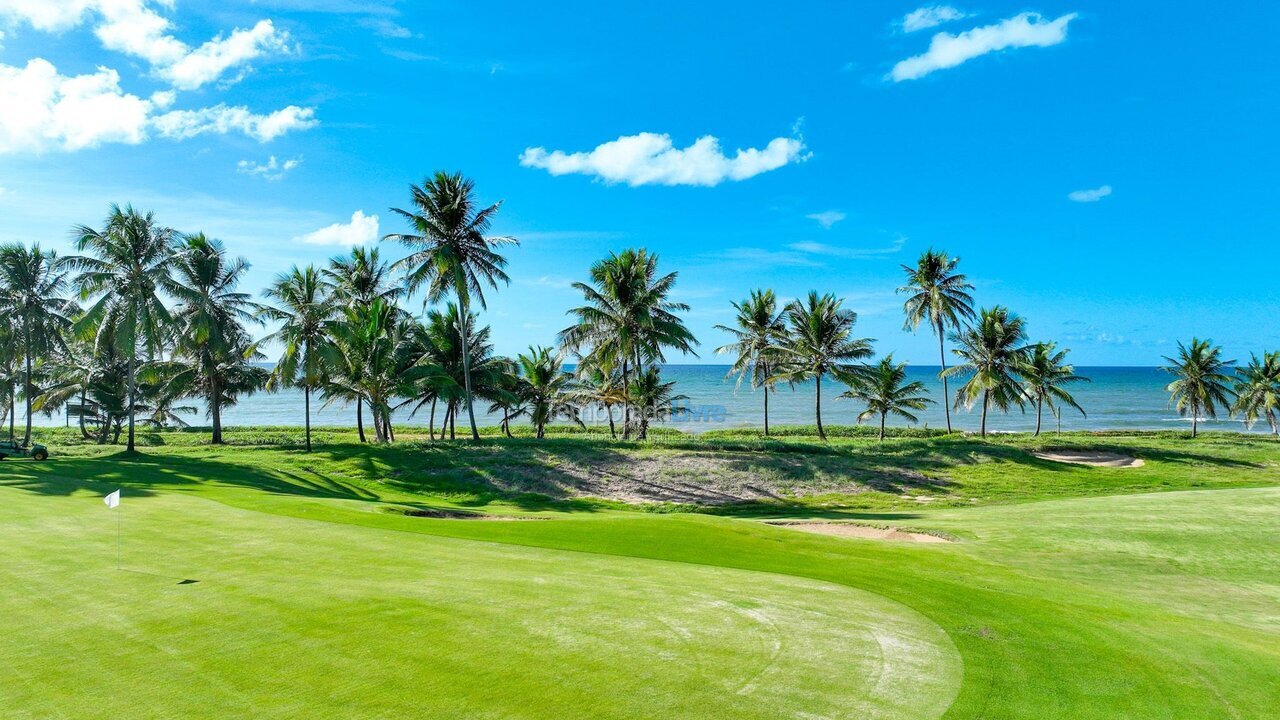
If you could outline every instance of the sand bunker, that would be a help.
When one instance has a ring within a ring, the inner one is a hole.
[[[951,541],[944,538],[926,533],[912,532],[890,527],[875,527],[848,523],[828,522],[771,522],[770,525],[819,534],[870,539],[893,540],[926,543],[946,543]]]
[[[1102,467],[1140,467],[1145,464],[1143,460],[1129,456],[1114,453],[1098,451],[1055,450],[1049,451],[1033,452],[1034,457],[1055,462]]]

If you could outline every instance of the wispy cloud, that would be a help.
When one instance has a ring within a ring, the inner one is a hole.
[[[963,19],[970,16],[969,15],[951,6],[945,5],[934,5],[919,8],[909,13],[902,19],[901,24],[903,31],[908,33],[935,27],[944,23]]]
[[[1112,187],[1109,185],[1104,185],[1100,187],[1092,189],[1083,189],[1070,192],[1067,196],[1069,200],[1076,202],[1089,203],[1098,201],[1112,194]]]
[[[1048,21],[1037,13],[1026,12],[990,25],[979,27],[954,35],[942,31],[934,35],[926,52],[898,62],[887,77],[895,82],[918,79],[938,70],[955,67],[967,61],[993,52],[1022,47],[1046,47],[1059,44],[1067,40],[1068,24],[1077,17],[1077,13],[1070,13]]]
[[[901,251],[905,246],[907,238],[900,235],[887,246],[881,247],[855,247],[834,245],[816,242],[801,242],[791,243],[788,247],[795,251],[808,254],[850,259],[870,258],[895,254]]]
[[[816,267],[821,266],[820,262],[802,252],[791,250],[772,250],[748,247],[728,248],[712,258],[717,262],[728,260],[741,264],[762,267],[792,266],[807,267]]]
[[[237,163],[237,173],[259,177],[271,181],[277,181],[283,179],[287,173],[301,164],[302,158],[295,158],[279,161],[275,155],[271,155],[266,163],[248,160],[242,160]]]
[[[846,213],[836,210],[825,211],[806,215],[806,218],[816,221],[825,229],[829,229],[837,223],[847,218]]]
[[[529,286],[549,288],[559,290],[572,290],[573,286],[574,280],[567,278],[546,275],[533,278],[522,278],[517,281],[520,284]]]
[[[809,155],[800,136],[774,138],[762,149],[739,149],[731,156],[725,155],[717,138],[709,135],[703,136],[686,148],[676,148],[670,135],[645,132],[606,142],[589,151],[567,153],[560,150],[549,151],[542,147],[528,147],[520,156],[521,165],[545,170],[554,175],[579,174],[593,176],[607,183],[625,183],[631,186],[656,184],[661,185],[714,186],[726,181],[739,181],[807,159]]]
[[[338,246],[351,246],[364,244],[376,241],[379,236],[379,219],[377,215],[365,215],[360,209],[353,214],[349,223],[335,223],[312,232],[293,238],[294,242],[311,245]]]

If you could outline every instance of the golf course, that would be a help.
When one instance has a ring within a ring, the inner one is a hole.
[[[133,456],[56,429],[40,431],[53,456],[46,462],[12,458],[0,465],[0,605],[7,633],[0,655],[0,704],[8,718],[218,717],[973,718],[1263,718],[1280,704],[1280,445],[1261,435],[1164,433],[922,438],[902,432],[881,444],[855,428],[822,445],[796,427],[769,441],[742,430],[697,437],[662,432],[644,443],[616,443],[585,433],[551,432],[546,439],[490,437],[480,444],[404,438],[394,446],[360,445],[348,430],[320,429],[313,454],[301,452],[300,428],[228,430],[228,446],[214,448],[198,432],[148,431]],[[768,499],[696,502],[637,501],[637,486],[735,488],[741,466],[768,482]],[[586,466],[617,481],[548,484],[558,467],[570,479]],[[1041,456],[1142,460],[1140,464],[1082,465]],[[121,506],[109,510],[101,498],[121,488]]]

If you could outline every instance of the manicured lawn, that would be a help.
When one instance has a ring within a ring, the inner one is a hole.
[[[1266,718],[1280,702],[1280,447],[1261,438],[1085,435],[1046,439],[897,438],[882,447],[857,436],[822,447],[803,439],[664,437],[650,446],[618,446],[591,437],[381,448],[358,446],[336,431],[309,457],[295,448],[287,430],[233,434],[244,445],[209,449],[193,434],[157,434],[140,458],[55,440],[54,460],[0,464],[0,584],[7,643],[0,647],[0,705],[9,717],[864,717]],[[502,475],[529,464],[617,461],[655,453],[677,462],[687,453],[713,453],[766,468],[774,456],[793,459],[784,472],[802,476],[805,469],[867,480],[866,489],[693,514],[565,496],[555,499],[523,493]],[[817,536],[758,522],[768,516],[848,519],[941,531],[959,541],[929,545]],[[1146,459],[1142,468],[1060,467],[1024,452],[1047,444],[1120,450]],[[98,498],[118,486],[125,486],[123,571],[115,570],[115,519]],[[549,518],[513,522],[406,517],[407,509]]]

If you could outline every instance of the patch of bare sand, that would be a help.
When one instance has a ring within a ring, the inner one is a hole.
[[[1142,467],[1145,463],[1142,459],[1110,452],[1081,450],[1053,450],[1049,451],[1032,452],[1034,456],[1040,459],[1063,463],[1100,467]]]
[[[951,541],[941,537],[925,533],[912,532],[890,527],[876,527],[849,523],[829,522],[771,522],[770,525],[812,533],[844,537],[854,537],[868,539],[892,540],[925,543],[947,543]]]

